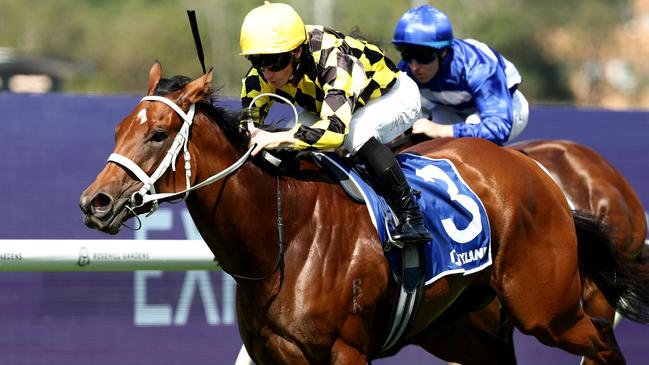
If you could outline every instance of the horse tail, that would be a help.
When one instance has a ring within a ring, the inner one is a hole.
[[[649,265],[638,262],[628,262],[621,252],[617,250],[605,226],[600,220],[588,213],[582,212],[573,212],[578,244],[579,270],[581,275],[591,278],[606,298],[616,309],[620,314],[632,321],[644,324],[649,324]]]

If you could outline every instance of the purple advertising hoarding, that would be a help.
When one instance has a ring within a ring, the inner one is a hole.
[[[241,345],[236,326],[234,283],[228,276],[216,271],[187,271],[183,272],[137,271],[115,273],[84,272],[0,273],[0,284],[4,289],[0,299],[0,363],[15,364],[184,364],[232,364]],[[144,229],[135,232],[126,229],[113,238],[84,227],[78,207],[79,195],[102,168],[113,146],[114,127],[133,107],[140,97],[132,96],[93,96],[0,94],[0,141],[3,148],[0,185],[4,194],[0,224],[0,240],[17,239],[200,239],[183,206],[162,206],[160,211],[145,220]],[[649,131],[649,112],[633,111],[618,112],[590,109],[535,107],[532,111],[529,127],[518,139],[569,139],[588,145],[604,155],[626,176],[641,197],[645,206],[649,206],[649,164],[645,156]],[[532,338],[517,335],[517,352],[521,364],[578,363],[577,357],[544,347]],[[649,328],[623,321],[618,330],[618,340],[630,364],[642,363],[647,354],[645,343],[649,340]],[[394,358],[376,361],[377,365],[422,362],[442,364],[415,348],[408,348]],[[0,246],[0,265],[3,258]]]

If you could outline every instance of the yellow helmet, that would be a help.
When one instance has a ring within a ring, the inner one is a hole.
[[[241,51],[240,55],[275,54],[287,52],[293,50],[306,41],[306,32],[304,24],[302,20],[295,10],[290,5],[279,3],[272,3],[265,1],[264,5],[258,7],[249,12],[244,19],[241,29],[240,42]]]

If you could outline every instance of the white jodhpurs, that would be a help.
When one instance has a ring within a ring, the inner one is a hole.
[[[459,110],[452,107],[440,104],[436,104],[429,112],[431,118],[435,123],[444,124],[454,124],[463,121],[469,124],[477,124],[481,123],[480,113],[474,108]],[[527,125],[529,117],[529,105],[523,94],[517,89],[512,95],[513,126],[509,136],[507,142],[511,141],[517,137],[524,130]]]
[[[348,134],[344,140],[343,145],[348,152],[354,154],[372,137],[385,144],[391,141],[411,127],[416,120],[421,108],[421,100],[418,87],[414,81],[404,73],[400,72],[396,81],[388,92],[380,97],[369,101],[366,105],[355,110],[352,116]],[[304,110],[298,116],[300,123],[306,126],[312,125],[318,120],[319,116]]]
[[[517,137],[524,130],[527,125],[529,117],[529,106],[528,102],[522,93],[517,89],[512,96],[513,122],[513,126],[508,141],[511,141]]]

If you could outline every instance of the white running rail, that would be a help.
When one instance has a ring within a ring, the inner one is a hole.
[[[0,240],[0,271],[32,271],[36,272],[55,271],[119,271],[152,270],[180,271],[189,270],[219,270],[218,264],[214,261],[214,257],[204,241],[199,240],[44,240],[20,239],[18,240]]]

